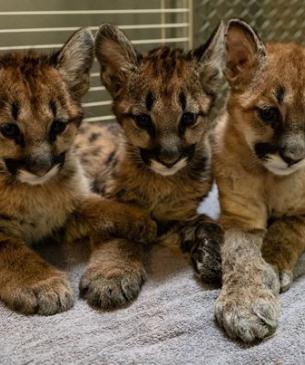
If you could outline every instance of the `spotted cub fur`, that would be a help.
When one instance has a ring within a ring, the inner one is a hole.
[[[89,72],[93,59],[94,42],[91,33],[85,28],[75,33],[68,41],[61,50],[49,56],[36,54],[32,52],[8,54],[0,56],[0,234],[0,299],[12,309],[29,314],[35,313],[49,315],[69,309],[73,303],[73,293],[64,273],[47,263],[31,249],[32,245],[49,237],[59,236],[62,240],[70,241],[90,235],[93,249],[92,260],[99,260],[99,248],[103,241],[111,236],[128,238],[136,240],[144,237],[148,240],[155,237],[155,224],[138,209],[116,202],[111,202],[90,191],[90,185],[84,174],[79,161],[73,150],[73,143],[82,119],[81,98],[87,91],[89,84]],[[87,272],[94,273],[94,269],[89,265]]]
[[[210,266],[203,253],[206,245],[218,247],[223,234],[217,224],[197,212],[198,203],[209,193],[212,182],[210,136],[213,124],[208,117],[216,96],[221,71],[223,50],[223,24],[219,27],[208,43],[191,52],[185,53],[179,49],[164,47],[153,50],[145,55],[139,54],[121,31],[114,26],[104,25],[99,30],[96,40],[96,54],[101,66],[101,80],[113,97],[113,108],[118,124],[104,124],[84,125],[76,143],[80,157],[86,170],[93,178],[93,185],[96,191],[117,201],[140,207],[151,215],[158,224],[159,242],[182,245],[183,249],[189,251],[200,276],[211,281],[220,270]],[[96,261],[96,268],[105,281],[103,286],[92,281],[90,273],[81,283],[82,294],[93,304],[105,308],[121,306],[135,298],[138,294],[146,276],[143,262],[144,248],[131,240],[112,240],[100,250],[104,252],[100,261]]]

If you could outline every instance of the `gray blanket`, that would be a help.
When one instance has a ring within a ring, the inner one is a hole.
[[[107,313],[90,309],[85,302],[77,298],[74,308],[68,312],[49,317],[32,316],[28,317],[13,313],[0,304],[0,364],[88,364],[92,365],[125,364],[212,364],[244,364],[305,364],[305,277],[297,280],[289,291],[281,296],[281,317],[278,331],[275,336],[257,345],[249,347],[229,340],[215,322],[213,314],[213,305],[220,289],[204,286],[195,279],[189,265],[180,254],[163,247],[155,247],[148,270],[149,277],[138,300],[127,308]],[[65,265],[75,288],[76,297],[78,283],[84,264]],[[212,201],[206,203],[203,209],[215,215],[215,194]],[[58,255],[50,252],[50,259],[60,262]]]

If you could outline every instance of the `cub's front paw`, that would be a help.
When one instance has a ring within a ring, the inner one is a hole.
[[[146,276],[144,269],[135,270],[129,269],[116,269],[112,270],[111,274],[106,275],[100,268],[89,268],[82,277],[80,283],[80,293],[81,297],[85,298],[91,306],[105,310],[109,310],[124,306],[135,299],[136,299],[145,280]]]
[[[278,323],[279,308],[277,299],[271,290],[263,288],[241,288],[234,291],[230,289],[230,294],[226,294],[223,290],[217,300],[215,306],[215,314],[217,321],[225,330],[230,337],[234,339],[239,339],[246,343],[251,343],[263,339],[272,335],[276,330]]]
[[[182,236],[181,247],[184,252],[190,252],[192,264],[198,276],[202,281],[209,282],[221,282],[222,273],[221,268],[221,261],[220,248],[223,241],[223,232],[219,225],[202,219],[199,219],[189,224],[182,229]]]
[[[293,281],[293,273],[290,271],[280,271],[279,273],[280,291],[280,292],[284,292],[287,291],[290,287]]]
[[[137,242],[150,244],[155,242],[157,238],[157,225],[155,221],[150,218],[148,214],[144,213],[141,209],[133,209],[130,213],[126,215],[125,224],[122,225],[122,238],[127,238],[133,241]]]
[[[51,315],[68,310],[73,306],[74,301],[72,289],[64,274],[56,271],[52,276],[46,279],[29,283],[25,281],[22,286],[16,285],[9,286],[9,285],[1,290],[1,298],[6,305],[16,311],[25,314],[30,314]]]

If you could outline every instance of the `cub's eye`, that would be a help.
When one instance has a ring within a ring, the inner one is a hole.
[[[5,123],[0,126],[0,130],[4,137],[5,136],[7,138],[13,139],[17,138],[20,134],[20,130],[16,123]]]
[[[270,124],[273,122],[276,122],[279,118],[280,113],[279,112],[278,108],[274,107],[266,107],[264,108],[258,108],[258,112],[259,116],[265,123]]]
[[[180,122],[183,127],[189,127],[195,124],[197,119],[197,115],[193,113],[189,112],[185,112],[182,116]]]
[[[56,120],[52,123],[50,131],[50,136],[53,138],[62,133],[66,129],[67,123],[64,122],[59,120]]]
[[[138,127],[146,129],[144,128],[146,128],[151,126],[152,122],[151,117],[149,115],[145,114],[137,114],[139,115],[134,115],[133,117]]]

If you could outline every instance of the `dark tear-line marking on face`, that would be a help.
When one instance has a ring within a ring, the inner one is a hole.
[[[183,91],[181,91],[179,95],[179,102],[181,106],[183,112],[185,110],[186,106],[186,97]]]
[[[285,92],[285,88],[281,85],[280,85],[276,88],[275,93],[275,95],[277,100],[279,103],[280,105],[283,101]]]
[[[57,111],[57,106],[55,101],[54,100],[50,100],[49,105],[49,107],[52,113],[54,118],[56,117]]]
[[[154,96],[152,92],[150,91],[149,91],[146,97],[146,109],[149,111],[151,111],[154,103]]]
[[[14,120],[17,120],[20,112],[20,108],[19,103],[20,102],[14,101],[11,106],[11,110],[12,116]]]

